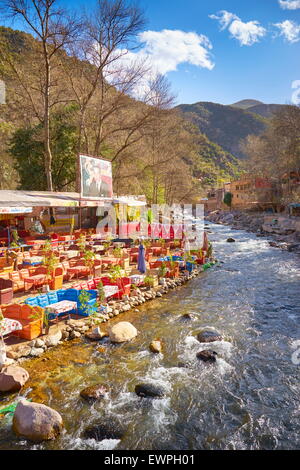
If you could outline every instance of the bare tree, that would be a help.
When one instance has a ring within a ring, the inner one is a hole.
[[[75,100],[78,104],[80,113],[78,150],[99,154],[101,146],[104,140],[104,126],[111,116],[117,112],[123,107],[128,105],[128,98],[144,72],[142,61],[128,64],[125,58],[135,47],[136,36],[143,27],[145,22],[142,10],[126,0],[98,0],[96,8],[85,15],[84,26],[84,34],[81,40],[80,47],[72,48],[73,59],[64,63],[66,75],[70,81]],[[86,129],[89,119],[88,113],[93,115],[94,132],[94,141],[92,145]]]
[[[53,91],[55,84],[53,80],[53,64],[57,56],[63,49],[68,47],[76,38],[80,29],[80,25],[76,18],[68,16],[66,11],[59,7],[57,0],[5,0],[2,9],[2,13],[11,17],[22,21],[26,31],[30,32],[38,41],[41,60],[41,81],[39,89],[35,89],[39,96],[41,102],[42,112],[42,118],[38,111],[37,106],[32,94],[33,90],[24,85],[24,91],[32,105],[34,111],[43,124],[44,132],[45,164],[45,169],[47,180],[47,186],[49,191],[53,191],[52,172],[52,155],[50,143],[50,112],[51,108],[60,101]],[[18,75],[18,71],[15,67],[14,73]],[[21,82],[23,77],[19,77]]]

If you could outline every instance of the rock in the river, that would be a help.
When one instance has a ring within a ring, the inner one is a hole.
[[[107,336],[107,334],[101,331],[100,327],[98,327],[93,330],[91,331],[93,332],[87,333],[86,332],[85,337],[91,341],[99,341],[105,337]]]
[[[141,383],[143,384],[138,384],[135,388],[135,393],[140,397],[160,398],[164,397],[165,393],[165,391],[160,387],[152,384],[146,383]]]
[[[60,433],[63,427],[63,423],[62,418],[58,412],[42,404],[34,403],[23,400],[18,403],[13,418],[13,429],[17,435],[35,442],[40,442],[46,440],[51,440],[56,438]]]
[[[29,378],[28,372],[24,369],[15,365],[11,365],[3,368],[0,374],[0,392],[14,392],[19,391]]]
[[[136,337],[138,333],[137,329],[130,323],[128,322],[119,322],[111,327],[109,331],[109,336],[112,342],[116,343],[120,343],[129,341]]]
[[[189,321],[193,320],[194,317],[192,317],[194,316],[188,313],[185,314],[181,316],[182,321]]]
[[[86,439],[94,439],[97,441],[101,441],[105,439],[122,439],[122,438],[124,434],[125,433],[123,429],[121,429],[119,425],[112,423],[105,423],[97,425],[87,428],[84,432],[83,437]]]
[[[216,341],[222,341],[222,337],[218,332],[214,331],[207,330],[199,333],[197,336],[198,341],[202,343],[208,343]]]
[[[229,243],[234,243],[235,241],[235,239],[233,238],[228,238],[227,241]]]
[[[162,345],[161,341],[157,340],[155,340],[151,342],[149,346],[150,351],[154,353],[161,353],[162,351]]]
[[[105,394],[109,393],[108,392],[108,388],[102,384],[96,384],[98,385],[91,386],[86,388],[80,392],[80,396],[86,400],[89,401],[93,401],[101,399],[105,397]]]
[[[209,350],[204,350],[199,352],[198,352],[196,356],[198,359],[203,361],[212,363],[216,362],[216,358],[217,354],[215,351]]]

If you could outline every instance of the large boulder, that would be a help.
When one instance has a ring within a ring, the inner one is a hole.
[[[212,363],[216,362],[216,358],[217,354],[215,351],[209,350],[205,350],[198,352],[196,356],[197,358],[198,359],[204,361],[202,362],[207,362]]]
[[[147,383],[141,383],[143,384],[138,384],[135,388],[135,392],[138,396],[143,398],[145,397],[156,398],[160,398],[164,397],[166,391],[162,388],[153,384]]]
[[[115,343],[120,343],[129,341],[136,337],[138,333],[137,329],[130,323],[128,322],[121,322],[114,325],[113,325],[109,331],[109,336],[111,341]]]
[[[86,400],[89,401],[95,401],[104,398],[105,396],[108,392],[108,388],[102,384],[96,384],[98,385],[91,386],[86,388],[80,392],[80,396]]]
[[[22,400],[18,404],[15,411],[13,421],[13,429],[17,435],[35,442],[40,442],[46,440],[53,440],[59,435],[62,430],[63,426],[62,418],[58,412],[42,404],[29,402]]]
[[[19,391],[29,378],[28,372],[24,369],[20,367],[13,365],[5,367],[1,370],[0,377],[0,392],[14,392]]]
[[[200,343],[208,343],[218,341],[222,341],[222,337],[218,332],[214,331],[213,331],[208,330],[200,332],[197,336],[197,338]]]

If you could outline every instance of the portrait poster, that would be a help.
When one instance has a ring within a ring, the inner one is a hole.
[[[112,167],[111,162],[98,158],[92,157],[85,155],[79,155],[80,163],[81,192],[81,197],[89,199],[100,198],[111,199],[113,195],[112,178]]]

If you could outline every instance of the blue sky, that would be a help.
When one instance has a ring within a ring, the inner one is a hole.
[[[193,103],[199,101],[209,101],[230,104],[239,100],[249,98],[260,100],[266,103],[287,103],[292,101],[292,83],[300,79],[300,0],[159,0],[140,0],[139,4],[144,8],[148,22],[144,32],[139,39],[143,45],[140,53],[149,56],[157,70],[167,76],[177,97],[177,103]],[[76,7],[80,9],[84,4],[87,9],[91,2],[87,0],[60,0],[72,8]]]

